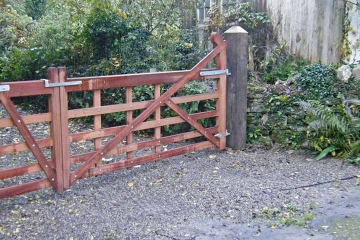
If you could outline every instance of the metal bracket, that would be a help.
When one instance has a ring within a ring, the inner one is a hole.
[[[217,138],[222,138],[222,134],[220,133],[218,133],[213,136]],[[229,136],[231,134],[226,130],[225,136]]]
[[[8,85],[0,85],[0,92],[8,92],[10,90],[10,86]]]
[[[224,69],[226,70],[220,70],[206,71],[200,72],[200,76],[204,77],[209,76],[224,75],[224,74],[229,75],[231,75],[231,73],[229,73],[228,69]]]
[[[65,82],[59,83],[48,83],[50,82],[46,79],[40,79],[44,81],[45,85],[46,88],[55,87],[70,86],[76,85],[80,85],[83,83],[80,81]]]

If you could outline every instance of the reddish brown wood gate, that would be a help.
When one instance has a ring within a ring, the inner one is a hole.
[[[226,43],[219,34],[212,34],[211,40],[214,44],[214,49],[195,66],[190,70],[184,71],[123,75],[66,79],[66,68],[48,68],[48,80],[4,83],[0,85],[0,99],[9,116],[0,120],[0,128],[16,127],[23,138],[22,142],[3,144],[0,148],[0,155],[17,154],[24,151],[31,151],[38,162],[4,169],[0,163],[0,180],[7,181],[0,190],[0,198],[9,197],[44,188],[51,187],[58,192],[68,189],[73,183],[80,179],[130,167],[214,146],[223,150],[226,146]],[[11,99],[17,97],[31,96],[48,95],[49,101],[49,113],[21,116]],[[210,93],[178,97],[172,97],[187,81],[206,78],[207,76],[217,79],[217,90]],[[93,90],[93,106],[88,108],[68,110],[68,93]],[[126,96],[125,103],[101,106],[101,90],[111,88],[125,88]],[[191,114],[184,111],[178,104],[190,102],[207,100],[216,99],[216,110]],[[154,85],[154,100],[139,102],[132,102],[132,88],[141,85]],[[107,128],[103,128],[101,122],[101,116],[117,112],[126,112],[126,125]],[[74,133],[69,128],[69,119],[85,117],[94,117],[93,129]],[[160,127],[184,122],[188,123],[196,130],[169,136],[162,136]],[[37,124],[43,122],[50,122],[50,136],[36,140],[28,128],[28,124]],[[69,153],[69,144],[88,140],[93,141],[93,149],[89,152],[74,154]],[[204,136],[204,141],[193,143],[162,152],[161,146],[180,141]],[[43,178],[25,183],[13,182],[17,184],[9,186],[11,179],[39,172],[44,172]],[[154,129],[154,138],[137,142],[133,142],[133,132],[146,129]],[[106,157],[119,154],[125,154],[125,160],[105,164],[102,160]],[[197,121],[205,118],[216,118],[216,126],[209,128],[205,128]],[[176,113],[176,117],[162,119],[160,108],[166,106]],[[145,148],[154,148],[152,153],[142,156],[134,156],[134,151]],[[202,69],[214,58],[218,68],[206,71]],[[160,84],[173,84],[166,92],[161,95]],[[133,119],[134,110],[142,110],[141,114]],[[51,151],[47,158],[44,152],[47,147]],[[111,137],[106,143],[101,142],[103,137]],[[146,121],[152,114],[153,120]]]

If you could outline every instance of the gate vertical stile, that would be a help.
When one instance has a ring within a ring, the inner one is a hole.
[[[54,167],[56,174],[56,187],[55,191],[60,192],[64,191],[63,167],[63,157],[61,135],[61,111],[59,107],[60,99],[60,93],[59,88],[53,88],[53,94],[49,96],[49,112],[51,113],[52,119],[50,127],[50,137],[52,141],[51,154],[51,158],[54,163]],[[59,83],[59,76],[58,69],[54,67],[50,67],[47,71],[48,79],[50,83]]]
[[[225,75],[221,75],[217,82],[217,90],[219,93],[219,97],[216,104],[216,108],[218,112],[218,116],[216,119],[216,124],[218,127],[220,135],[220,140],[219,149],[222,150],[226,149],[226,82],[227,76]],[[219,53],[219,54],[216,59],[216,63],[217,69],[219,69],[223,70],[227,69],[227,61],[226,48]]]
[[[99,107],[98,111],[99,113],[99,114],[94,116],[94,131],[100,131],[102,126],[101,116],[100,112],[101,114],[100,106],[101,108],[101,90],[94,90],[93,93],[93,106],[94,108]],[[101,137],[94,139],[94,149],[97,150],[101,148],[102,146]],[[102,161],[100,161],[94,166],[96,167],[100,166],[102,163]]]
[[[160,84],[156,84],[154,88],[154,99],[156,99],[160,97],[161,93],[161,89]],[[161,106],[159,106],[159,108],[155,110],[155,120],[160,126],[161,116]],[[161,127],[156,127],[154,130],[155,139],[159,139],[161,138]],[[155,153],[160,153],[161,151],[160,140],[159,141],[155,147]]]
[[[132,87],[126,87],[126,95],[125,100],[128,104],[132,105]],[[130,124],[133,118],[133,114],[132,110],[126,112],[126,124]],[[126,144],[129,145],[133,143],[133,133],[130,133],[126,138]],[[133,158],[133,153],[134,152],[130,151],[126,153],[127,160]]]
[[[68,94],[65,87],[59,87],[60,99],[59,103],[60,107],[61,117],[61,136],[62,150],[63,172],[64,189],[69,189],[70,187],[70,166],[69,147],[68,114]],[[64,67],[60,67],[58,68],[59,74],[59,82],[62,83],[66,82],[67,77],[66,73],[66,69]]]

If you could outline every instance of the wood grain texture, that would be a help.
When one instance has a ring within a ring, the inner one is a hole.
[[[0,170],[0,180],[1,180],[14,177],[37,172],[42,171],[42,169],[40,165],[38,164],[29,164],[31,165],[17,167],[4,170]],[[50,168],[54,168],[54,164],[53,161],[48,161],[47,163]]]
[[[47,95],[51,95],[54,89],[50,88],[45,88],[45,86],[44,81],[40,80],[34,80],[36,81],[31,81],[11,82],[5,82],[0,84],[3,85],[9,85],[10,89],[7,93],[8,97],[18,97],[26,96]]]
[[[68,118],[77,118],[91,116],[95,116],[101,112],[101,114],[107,114],[117,112],[122,112],[138,110],[145,109],[149,104],[153,103],[153,99],[149,101],[137,102],[133,102],[130,104],[126,103],[122,104],[110,105],[98,107],[87,108],[71,110],[68,111]],[[217,92],[213,93],[210,93],[193,95],[178,97],[171,98],[172,101],[177,104],[184,103],[214,99],[218,98],[219,96]],[[164,104],[160,105],[164,107]]]
[[[217,81],[217,90],[219,94],[219,98],[217,100],[216,104],[216,108],[218,112],[218,116],[216,119],[216,126],[218,126],[219,131],[217,132],[221,134],[220,140],[219,149],[222,150],[226,149],[226,118],[226,84],[227,76],[225,75],[221,75]],[[216,57],[216,61],[217,69],[223,69],[221,70],[227,69],[227,54],[226,49],[225,49],[220,52],[220,54]],[[215,42],[215,45],[219,43]]]
[[[106,128],[96,131],[80,132],[82,133],[71,134],[69,137],[69,142],[76,142],[84,140],[93,139],[97,137],[103,137],[115,135],[125,128],[128,125],[123,125],[125,126],[120,126],[116,127]],[[169,118],[161,119],[161,120],[160,124],[154,120],[152,121],[144,122],[135,127],[133,131],[136,131],[149,129],[154,128],[158,126],[164,126],[168,125],[184,123],[185,121],[180,117],[173,117]],[[212,111],[204,112],[192,114],[191,115],[194,119],[198,120],[206,118],[216,117],[218,113],[214,110]]]
[[[160,140],[160,144],[164,145],[165,144],[169,144],[185,140],[193,139],[194,138],[200,137],[203,135],[197,131],[191,131],[193,132],[189,132],[160,138],[161,139],[154,139],[128,145],[116,148],[107,153],[106,156],[112,156],[129,152],[146,148],[148,148],[156,146],[159,142]],[[83,162],[90,157],[93,153],[94,152],[90,152],[90,153],[81,154],[77,155],[71,157],[71,163],[74,163]],[[218,128],[215,127],[211,128],[207,128],[206,130],[211,134],[217,133],[217,129]]]
[[[94,108],[102,107],[101,106],[101,90],[95,90],[93,93],[93,104]],[[101,113],[100,115],[101,111],[98,111],[98,114],[94,116],[94,131],[97,131],[101,129],[102,127]],[[94,139],[94,149],[97,150],[101,148],[102,146],[101,137],[99,137]],[[100,161],[94,166],[99,166],[103,163]]]
[[[6,92],[2,92],[1,94],[0,92],[0,99],[4,107],[10,116],[14,123],[20,133],[33,154],[39,163],[46,175],[50,180],[52,184],[52,185],[56,190],[56,177],[54,169],[50,168],[45,157],[37,143],[31,134],[29,130],[23,121],[20,114],[19,114],[14,105],[10,99],[6,94]]]
[[[48,178],[37,181],[0,189],[0,198],[9,197],[31,191],[53,186],[56,191],[62,191],[69,188],[76,180],[89,176],[96,176],[108,172],[132,167],[141,164],[214,146],[224,149],[226,144],[226,138],[217,139],[212,135],[219,132],[225,136],[226,105],[226,76],[219,76],[217,88],[218,92],[179,97],[171,97],[185,84],[191,80],[202,79],[199,74],[212,59],[216,58],[217,69],[226,69],[226,50],[227,42],[222,40],[220,34],[211,34],[211,40],[214,45],[214,49],[190,70],[185,71],[121,75],[67,79],[65,68],[48,68],[48,78],[50,83],[59,83],[73,81],[82,81],[82,85],[45,88],[44,81],[38,81],[3,83],[11,86],[9,92],[0,93],[0,99],[11,118],[0,119],[0,127],[16,126],[26,142],[0,146],[0,154],[17,153],[15,152],[30,150],[38,160],[36,164],[0,170],[0,179],[5,179],[37,172],[44,171]],[[25,116],[22,118],[11,101],[9,97],[30,96],[35,95],[49,95],[49,113]],[[68,92],[94,90],[93,107],[82,109],[68,110]],[[101,106],[101,89],[126,87],[126,98],[124,104]],[[180,108],[177,104],[216,98],[217,102],[216,110],[192,114],[188,114]],[[70,118],[76,118],[94,115],[94,127],[92,131],[78,133],[69,135],[68,122]],[[140,85],[155,85],[154,100],[142,102],[132,102],[132,87]],[[109,114],[115,112],[126,112],[126,125],[102,129],[101,114]],[[34,140],[26,124],[50,121],[50,138]],[[161,126],[177,124],[187,122],[198,130],[165,137],[161,137]],[[69,142],[94,139],[94,151],[73,156],[69,156]],[[200,137],[204,136],[209,140],[162,152],[161,145]],[[132,132],[153,128],[155,135],[153,139],[133,144]],[[102,157],[115,155],[127,153],[127,159],[122,161],[109,164],[101,164]],[[166,105],[179,114],[179,117],[161,119],[161,107]],[[132,151],[154,147],[156,153],[134,158]],[[217,123],[215,127],[205,128],[196,120],[216,117]],[[40,148],[51,146],[51,161],[46,159]],[[174,83],[170,89],[161,96],[160,90],[160,84]],[[71,174],[70,170],[70,164],[83,162],[85,163]],[[101,137],[114,136],[106,145],[102,146]],[[143,109],[145,110],[133,120],[132,111]],[[155,117],[153,121],[145,121],[153,112]],[[117,145],[126,137],[126,145]]]
[[[69,121],[68,114],[68,94],[65,87],[59,87],[60,99],[61,122],[61,137],[62,150],[63,178],[63,183],[64,189],[69,189],[70,187],[70,181],[69,183],[70,175],[70,170],[69,147],[69,140],[68,119]],[[67,80],[66,69],[62,67],[58,67],[59,75],[59,81],[60,83],[68,81]]]
[[[156,153],[127,160],[119,162],[109,164],[101,166],[101,168],[95,168],[90,170],[90,175],[88,176],[93,176],[111,172],[118,170],[130,168],[139,165],[160,160],[163,159],[191,152],[193,152],[208,148],[213,147],[212,143],[208,141],[198,143],[166,151],[160,153]]]
[[[28,146],[25,142],[21,142],[21,143],[8,144],[6,145],[0,146],[0,154],[14,154],[19,152],[24,151],[30,150]],[[40,148],[49,147],[53,145],[52,139],[48,138],[49,139],[44,139],[36,140],[36,142],[39,146]]]
[[[177,105],[170,100],[169,100],[165,103],[182,118],[192,126],[196,129],[206,138],[212,142],[215,146],[219,147],[219,140],[216,138],[211,134],[199,123],[183,110]]]
[[[160,97],[161,95],[161,88],[160,84],[156,84],[154,88],[154,98],[156,99]],[[159,106],[155,111],[155,121],[158,121],[156,122],[161,123],[161,106]],[[162,138],[161,137],[161,127],[159,126],[154,129],[154,134],[155,140]],[[155,147],[155,153],[157,153],[161,152],[161,147],[160,140],[158,140],[158,141]]]
[[[41,179],[43,180],[33,181],[35,182],[26,183],[9,187],[3,188],[0,189],[0,199],[5,198],[13,197],[14,196],[23,194],[29,192],[51,187],[52,185],[48,179]]]
[[[231,73],[227,78],[227,128],[230,133],[227,143],[228,147],[238,150],[244,149],[246,146],[246,127],[247,105],[247,85],[248,71],[247,67],[248,59],[248,34],[244,31],[237,32],[231,31],[225,33],[225,37],[228,42],[227,55],[227,60],[228,68]]]
[[[39,114],[29,115],[23,116],[23,120],[25,124],[31,124],[35,123],[48,122],[52,121],[52,118],[50,113],[42,113],[44,114]],[[14,126],[14,124],[11,119],[12,118],[3,118],[1,119],[0,120],[0,128],[6,127],[10,127]]]
[[[176,83],[166,92],[159,98],[155,99],[153,103],[149,104],[146,109],[119,133],[110,141],[106,145],[100,149],[72,174],[71,173],[70,182],[72,183],[76,181],[76,179],[80,178],[98,161],[112,149],[130,133],[131,133],[133,129],[151,115],[155,110],[158,107],[164,102],[166,101],[186,83],[197,74],[215,57],[224,49],[226,48],[227,44],[226,42],[222,42],[197,64],[193,67],[189,73],[188,73]]]
[[[132,108],[133,110],[132,95],[132,87],[127,87],[125,91],[126,91],[126,95],[125,100],[127,104],[131,106],[131,109],[126,112],[126,124],[130,124],[132,122],[133,118],[133,113]],[[133,141],[133,136],[132,132],[128,134],[126,138],[126,143],[127,145],[131,145]],[[128,152],[127,153],[127,159],[129,159],[133,158],[133,153],[134,152],[130,151]]]
[[[63,156],[61,136],[61,114],[59,106],[60,98],[60,93],[59,88],[53,88],[53,94],[49,96],[49,111],[52,116],[52,120],[50,126],[50,137],[53,144],[51,148],[51,157],[55,164],[56,180],[56,191],[61,193],[64,189],[63,181]],[[48,69],[48,78],[50,83],[59,83],[59,73],[57,68],[53,67]]]

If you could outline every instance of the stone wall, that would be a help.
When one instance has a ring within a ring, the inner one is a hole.
[[[249,83],[248,90],[247,128],[248,142],[254,142],[262,144],[269,148],[273,147],[274,144],[284,147],[290,147],[294,148],[299,147],[298,143],[303,141],[306,136],[306,124],[303,122],[305,118],[305,113],[299,109],[296,109],[292,106],[286,107],[286,103],[287,101],[291,102],[291,99],[282,99],[282,97],[286,98],[286,95],[279,95],[280,97],[272,99],[271,94],[274,86],[266,85],[260,86]],[[282,106],[277,109],[277,105]]]

